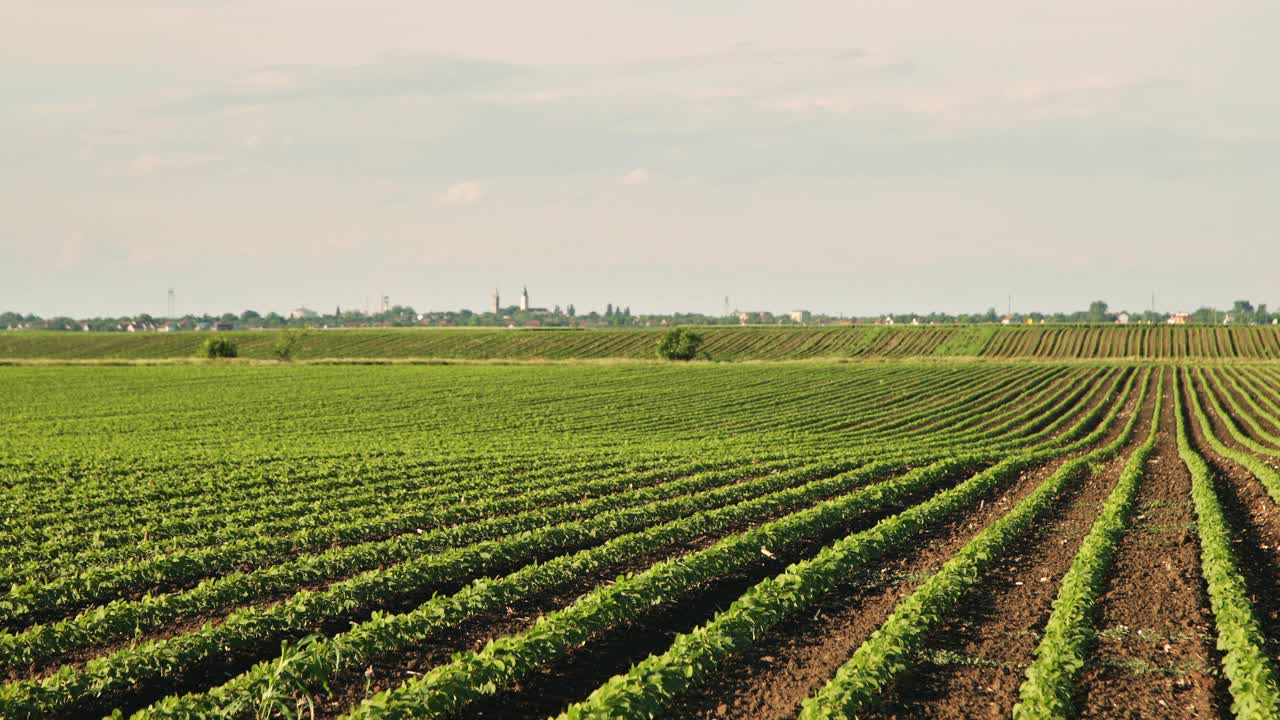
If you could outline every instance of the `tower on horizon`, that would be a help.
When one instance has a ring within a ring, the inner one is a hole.
[[[527,290],[527,286],[523,286],[520,301],[520,311],[528,311],[530,307],[528,291]]]
[[[500,295],[498,290],[496,286],[492,293],[492,312],[496,315],[500,314]]]

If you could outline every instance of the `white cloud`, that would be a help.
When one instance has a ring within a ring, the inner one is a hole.
[[[809,111],[844,113],[850,112],[855,108],[852,100],[846,97],[827,95],[813,96],[792,97],[782,100],[765,103],[766,108],[784,111],[798,112]]]
[[[485,189],[479,181],[471,180],[455,184],[446,190],[440,197],[440,202],[445,205],[456,206],[468,206],[477,204],[483,200],[486,194]]]
[[[94,112],[100,108],[100,104],[96,100],[82,100],[62,102],[38,103],[30,106],[31,112],[40,117],[53,117],[73,115],[82,115]]]
[[[127,265],[135,266],[150,264],[155,258],[155,254],[151,249],[141,246],[130,248],[125,261]]]
[[[635,168],[622,177],[622,182],[626,185],[639,185],[647,183],[652,179],[650,172],[644,168]]]
[[[82,232],[76,231],[64,240],[58,250],[56,262],[57,267],[62,268],[77,264],[84,257],[84,236]]]
[[[1018,101],[1037,101],[1089,94],[1118,93],[1137,91],[1155,88],[1165,81],[1154,77],[1111,77],[1103,75],[1093,75],[1062,82],[1044,82],[1032,80],[1006,88],[1005,95],[1008,99]]]
[[[260,90],[277,90],[295,87],[297,83],[293,75],[281,69],[265,68],[250,73],[243,79],[242,84],[245,88]]]
[[[159,171],[198,167],[212,163],[216,158],[210,155],[195,153],[175,152],[177,153],[144,153],[135,157],[127,169],[127,174],[131,177],[142,177]]]

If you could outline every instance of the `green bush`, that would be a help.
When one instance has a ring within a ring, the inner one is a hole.
[[[272,350],[273,354],[278,360],[287,362],[292,360],[299,348],[302,340],[307,336],[307,329],[286,329],[280,334],[275,343]]]
[[[238,356],[238,350],[236,345],[230,338],[222,337],[209,337],[204,340],[201,347],[201,354],[205,357],[212,359],[223,358],[234,358]]]
[[[658,345],[657,350],[658,356],[662,359],[687,361],[696,358],[704,340],[703,336],[687,328],[675,327],[666,333]]]

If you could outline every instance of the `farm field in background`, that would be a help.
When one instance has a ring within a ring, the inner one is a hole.
[[[720,326],[697,328],[706,340],[703,349],[712,360],[758,360],[941,358],[1070,359],[1280,359],[1280,328],[1269,326],[1070,325],[1005,326],[976,325],[972,326],[890,326],[814,327]],[[479,360],[654,359],[657,344],[665,329],[622,329],[618,330],[406,328],[312,330],[299,343],[296,359],[456,359]],[[209,333],[87,333],[18,331],[0,333],[0,360],[141,360],[192,358]],[[245,359],[271,359],[280,331],[234,331],[217,334],[233,339]]]
[[[370,717],[375,718],[1280,717],[1280,469],[1280,367],[1265,363],[1042,363],[987,361],[862,363],[371,366],[211,364],[133,367],[0,367],[0,718]],[[1199,351],[1267,356],[1271,329],[1128,329],[1001,329],[982,340],[983,352],[1130,353],[1194,342]],[[961,335],[911,328],[861,336],[866,347],[961,348]],[[352,356],[454,331],[341,331],[331,336],[369,338]],[[732,330],[708,340],[747,355],[751,336],[821,338],[823,330]],[[580,333],[568,337],[643,337],[643,333]],[[556,337],[488,331],[476,337]]]

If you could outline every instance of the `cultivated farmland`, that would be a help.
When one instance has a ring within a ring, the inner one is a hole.
[[[854,327],[752,326],[721,326],[697,328],[706,340],[703,350],[714,361],[763,360],[950,358],[1043,359],[1054,360],[1101,359],[1280,359],[1280,328],[1269,326],[1064,325],[1009,326],[984,325],[952,326],[858,326]],[[525,329],[405,328],[314,330],[299,342],[295,358],[305,360],[467,359],[474,360],[654,359],[655,349],[665,329]],[[121,360],[181,359],[194,357],[210,333],[89,333],[22,331],[0,333],[0,359]],[[236,343],[243,359],[273,359],[279,330],[219,332]]]
[[[1161,349],[1173,362],[937,362],[454,366],[210,365],[0,367],[0,600],[0,717],[264,718],[269,717],[382,718],[1279,717],[1280,577],[1280,370],[1267,363],[1200,363]],[[1064,327],[1050,345],[1065,356],[1149,356],[1175,337],[1205,348],[1269,347],[1268,329],[1096,336]],[[954,355],[1036,355],[1049,339],[1022,329],[991,332],[977,353],[953,336]]]

